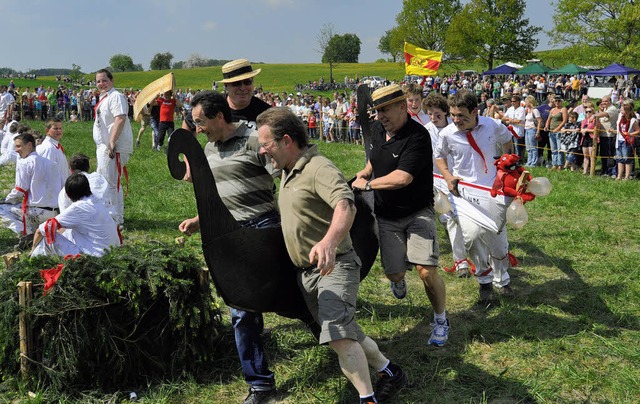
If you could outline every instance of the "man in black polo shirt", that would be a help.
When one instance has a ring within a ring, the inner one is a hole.
[[[425,290],[434,310],[433,330],[427,344],[442,346],[447,342],[449,323],[446,317],[445,306],[446,289],[437,269],[439,255],[433,197],[432,147],[429,133],[424,127],[412,119],[407,111],[406,97],[400,86],[393,84],[377,90],[372,95],[374,108],[379,116],[372,126],[372,147],[369,161],[364,169],[358,173],[353,184],[355,190],[374,191],[375,202],[374,208],[379,228],[381,257],[386,276],[391,282],[391,290],[396,298],[401,299],[406,296],[405,272],[414,265],[425,286]]]

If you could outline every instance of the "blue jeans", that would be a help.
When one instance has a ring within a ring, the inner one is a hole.
[[[233,308],[230,308],[232,323],[234,329],[236,345],[245,381],[257,390],[272,390],[275,386],[275,377],[273,372],[269,368],[264,352],[261,334],[263,330],[263,317],[262,313],[245,311]],[[241,226],[249,228],[261,228],[270,227],[280,224],[280,219],[279,215],[275,210],[257,218],[248,221],[240,222]]]
[[[560,145],[560,138],[561,132],[549,132],[549,137],[552,159],[552,166],[556,166],[561,167],[563,166],[563,154],[559,151]]]
[[[156,144],[156,140],[158,136],[159,132],[159,121],[158,121],[154,118],[150,118],[150,125],[152,129],[153,134],[152,135],[153,143],[154,147]]]
[[[527,154],[527,161],[525,166],[529,167],[533,167],[537,165],[538,159],[538,153],[536,136],[537,128],[525,129],[525,142]]]

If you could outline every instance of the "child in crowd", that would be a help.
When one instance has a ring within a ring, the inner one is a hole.
[[[578,119],[579,115],[575,112],[570,112],[568,115],[568,120],[561,132],[561,145],[560,149],[566,153],[564,169],[570,168],[571,172],[577,169],[576,159],[580,151],[579,147],[580,133],[580,123],[578,123]]]
[[[594,108],[592,104],[585,104],[585,118],[582,122],[581,129],[582,136],[580,142],[584,158],[583,163],[583,174],[588,174],[590,170],[589,164],[591,160],[590,156],[594,153],[594,143],[593,141],[595,128],[598,123],[595,113]]]
[[[358,107],[354,104],[352,104],[347,113],[347,117],[349,124],[349,138],[350,142],[356,144],[360,144],[361,135],[360,137],[361,128],[356,108]]]
[[[309,138],[313,139],[317,139],[317,119],[315,114],[313,110],[310,110],[307,117]]]

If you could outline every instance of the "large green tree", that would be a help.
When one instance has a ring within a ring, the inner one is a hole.
[[[322,63],[327,63],[330,59],[335,63],[358,63],[358,60],[361,49],[361,41],[357,35],[348,33],[343,35],[333,35],[329,41],[322,59]]]
[[[594,58],[593,63],[607,64],[613,62],[636,64],[640,63],[640,49],[637,45],[640,41],[640,2],[633,0],[558,0],[555,7],[554,19],[554,27],[549,33],[553,43],[573,46],[577,53],[582,49],[589,49]]]
[[[381,37],[378,46],[378,48],[382,54],[389,54],[394,62],[402,59],[403,51],[403,46],[404,38],[396,33],[399,27],[396,27],[386,31],[385,34]]]
[[[151,70],[167,70],[171,68],[171,63],[173,56],[169,51],[164,53],[156,53],[150,62],[150,66]]]
[[[485,62],[488,69],[492,69],[496,60],[507,60],[522,61],[532,57],[532,51],[538,46],[538,40],[534,37],[541,31],[540,27],[530,25],[529,20],[523,17],[526,5],[524,0],[470,0],[452,20],[446,32],[445,50],[450,56],[471,59],[477,58]]]
[[[445,41],[447,29],[450,25],[453,17],[460,9],[461,5],[459,0],[403,0],[403,7],[400,13],[396,17],[397,26],[391,31],[390,45],[394,52],[398,52],[402,55],[404,41],[425,49],[439,51],[445,50]]]
[[[109,61],[110,66],[115,70],[119,70],[123,72],[128,71],[136,70],[136,67],[131,57],[131,56],[123,54],[116,54],[111,57]]]

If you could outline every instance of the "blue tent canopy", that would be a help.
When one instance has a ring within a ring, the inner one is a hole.
[[[594,76],[612,76],[623,75],[636,74],[640,74],[640,70],[624,66],[616,63],[612,63],[612,64],[600,70],[592,71],[586,73],[587,75]]]
[[[503,64],[493,69],[486,71],[482,73],[483,76],[490,75],[508,75],[512,74],[519,69],[510,66],[507,64]]]

